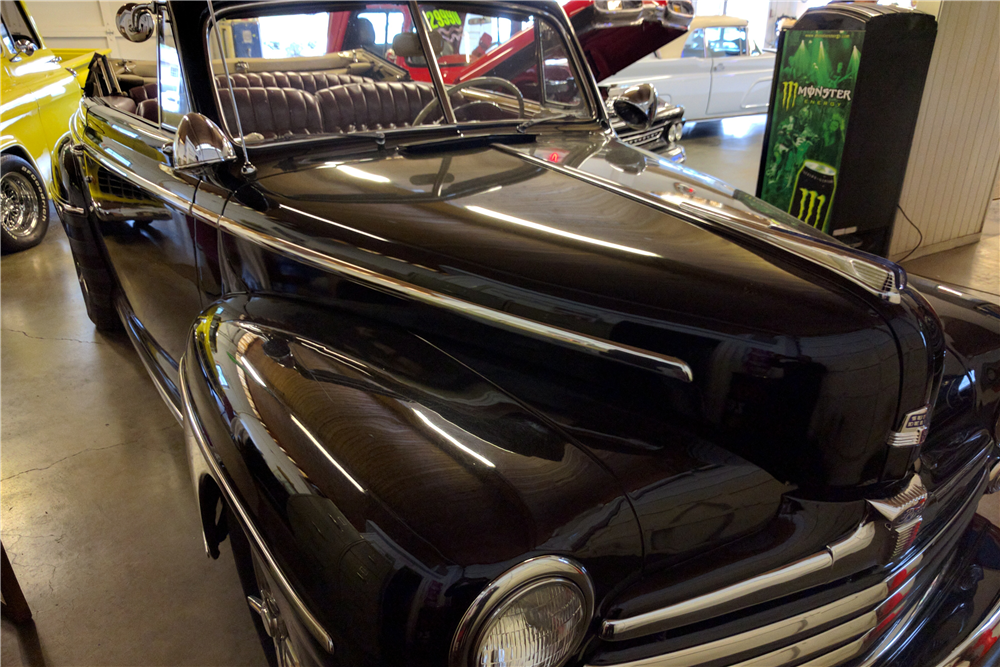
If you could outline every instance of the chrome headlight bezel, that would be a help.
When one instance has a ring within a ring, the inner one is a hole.
[[[488,584],[465,612],[453,636],[449,654],[449,667],[471,667],[471,660],[481,636],[497,613],[504,610],[512,599],[544,582],[558,580],[567,581],[580,590],[584,612],[584,619],[575,631],[574,646],[578,647],[585,637],[594,613],[595,596],[592,582],[586,570],[580,565],[565,557],[548,555],[529,559],[508,570]]]

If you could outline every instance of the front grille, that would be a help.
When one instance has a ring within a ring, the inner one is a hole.
[[[894,568],[871,571],[827,584],[786,602],[776,600],[764,607],[722,616],[716,620],[619,642],[607,640],[591,662],[591,667],[808,667],[847,665],[865,667],[896,644],[905,635],[912,622],[929,611],[937,592],[944,587],[948,563],[954,558],[957,541],[966,528],[985,485],[984,449],[944,484],[937,487],[930,519],[906,559]],[[674,645],[678,649],[656,652],[656,648]],[[789,608],[788,616],[775,615],[783,607]],[[769,619],[753,628],[753,618]],[[739,628],[728,635],[723,628]]]
[[[98,184],[98,188],[102,194],[127,201],[141,201],[143,202],[154,201],[138,187],[119,177],[103,167],[99,167],[97,180]]]
[[[663,127],[646,132],[637,134],[621,136],[620,139],[625,143],[632,145],[638,145],[657,140],[663,133]]]

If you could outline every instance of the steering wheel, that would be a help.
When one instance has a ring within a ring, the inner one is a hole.
[[[518,118],[524,118],[525,110],[524,98],[519,89],[511,82],[506,79],[498,77],[485,76],[472,79],[456,84],[449,89],[447,93],[457,92],[466,88],[481,84],[491,84],[499,86],[508,90],[516,96],[518,103]],[[436,97],[428,103],[417,115],[412,124],[415,127],[420,125],[439,105],[439,101]]]

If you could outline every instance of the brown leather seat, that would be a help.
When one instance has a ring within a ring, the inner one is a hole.
[[[291,88],[268,87],[264,88],[244,88],[234,87],[233,90],[244,134],[259,133],[265,140],[292,135],[302,135],[319,134],[324,131],[316,98],[311,93]],[[232,112],[232,102],[227,91],[220,91],[220,98],[225,116],[231,131],[236,132],[236,124]]]
[[[103,96],[102,99],[110,106],[126,113],[136,113],[136,102],[131,97],[122,95],[112,95],[110,96]]]
[[[137,104],[149,99],[155,100],[158,98],[157,83],[153,82],[131,88],[128,93]]]
[[[433,85],[420,82],[366,82],[343,85],[320,90],[316,96],[321,114],[323,129],[328,133],[391,129],[410,126],[420,110],[435,98]]]
[[[158,101],[155,97],[150,99],[146,99],[140,102],[137,107],[135,113],[140,116],[155,123],[159,123],[159,108]]]
[[[315,94],[319,90],[334,86],[372,81],[370,78],[356,75],[328,73],[319,71],[315,72],[276,71],[274,72],[259,72],[239,73],[231,75],[234,88],[259,88],[266,87],[293,88]],[[216,81],[220,91],[225,89],[226,83],[225,75],[216,75]]]

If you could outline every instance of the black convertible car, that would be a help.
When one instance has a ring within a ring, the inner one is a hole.
[[[557,2],[191,2],[123,6],[118,25],[131,40],[156,39],[158,80],[118,75],[99,57],[57,164],[58,201],[90,317],[101,330],[124,326],[167,404],[184,425],[208,554],[229,538],[258,631],[275,665],[349,665],[714,667],[855,665],[956,667],[995,664],[1000,604],[1000,532],[975,512],[981,496],[1000,487],[997,441],[1000,392],[1000,319],[996,308],[838,243],[740,190],[616,140],[589,66],[601,55],[583,46]],[[529,30],[534,43],[522,67],[448,86],[438,63]],[[656,12],[641,34],[663,41],[689,18],[690,4],[610,1],[595,3],[593,20],[618,20],[623,12]],[[636,89],[612,102],[620,116],[639,128],[656,114],[648,90]]]

